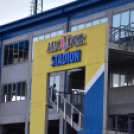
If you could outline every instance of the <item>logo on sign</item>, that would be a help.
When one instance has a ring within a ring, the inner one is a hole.
[[[68,49],[68,41],[69,35],[67,35],[63,36],[65,35],[61,36],[62,40],[61,38],[61,49],[64,51]]]
[[[65,51],[66,50],[70,48],[71,47],[85,44],[85,34],[82,33],[74,36],[67,35],[63,35],[60,37],[62,38],[57,41],[53,41],[48,43],[47,50],[46,52],[50,53],[51,52],[61,50]]]

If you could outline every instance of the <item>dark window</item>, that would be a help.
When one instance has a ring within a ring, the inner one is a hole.
[[[4,65],[13,64],[14,64],[26,61],[28,60],[28,56],[29,42],[30,41],[27,40],[19,42],[13,44],[7,45],[6,45],[4,49],[5,49],[4,52],[5,53],[4,56]]]
[[[16,101],[25,100],[26,98],[26,82],[19,82],[21,83],[16,83],[4,85],[3,87],[2,102]]]
[[[129,86],[134,85],[134,64],[122,64],[120,65],[114,65],[110,66],[110,88],[120,87],[125,86]]]
[[[128,85],[134,85],[134,65],[133,63],[130,67],[129,65],[128,76]]]

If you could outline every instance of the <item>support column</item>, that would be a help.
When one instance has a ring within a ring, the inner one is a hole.
[[[64,122],[62,117],[60,117],[59,122],[59,134],[64,134]]]
[[[29,122],[27,120],[25,123],[25,134],[29,134]]]

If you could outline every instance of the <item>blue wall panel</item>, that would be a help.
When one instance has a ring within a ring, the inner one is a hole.
[[[94,84],[89,90],[86,94],[84,100],[84,123],[83,134],[102,134],[103,122],[103,98],[104,82],[104,71],[102,74]]]

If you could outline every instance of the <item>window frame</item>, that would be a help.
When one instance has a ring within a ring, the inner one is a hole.
[[[72,27],[75,27],[76,26],[77,27],[77,30],[74,30],[74,31],[81,30],[81,29],[78,29],[78,26],[84,24],[84,28],[88,28],[86,27],[86,24],[91,23],[91,26],[88,27],[95,26],[95,25],[93,25],[93,22],[98,20],[100,22],[99,24],[101,24],[106,22],[103,22],[101,23],[101,19],[107,18],[107,22],[108,22],[108,16],[102,17],[97,19],[89,20],[89,21],[83,22],[79,24],[74,25],[70,26],[70,32],[72,32],[71,28],[72,29]],[[98,25],[98,24],[97,25]]]
[[[14,102],[25,101],[27,100],[27,82],[25,81],[21,81],[19,82],[15,82],[11,83],[3,84],[1,90],[1,103],[6,103]],[[6,102],[4,100],[4,86],[7,86],[7,95],[9,90],[9,85],[11,85],[12,87],[10,96],[11,100],[10,101],[6,101]],[[25,100],[23,100],[21,99],[22,95],[21,91],[22,93],[22,83],[25,83]],[[13,85],[16,85],[16,90],[15,101],[12,101],[13,88]],[[18,84],[21,83],[20,96],[20,100],[17,100]]]
[[[2,63],[2,67],[5,67],[19,64],[26,63],[28,62],[29,58],[29,52],[30,44],[30,40],[29,39],[25,39],[23,40],[19,40],[19,41],[8,44],[4,44],[3,50],[4,48],[3,54],[3,58],[1,59],[3,59]],[[21,62],[19,62],[19,44],[20,42],[24,42],[24,46],[25,46],[25,42],[28,41],[28,59],[26,60],[24,60],[24,47],[23,50],[23,61]],[[14,55],[17,55],[15,54],[14,53],[14,44],[17,44],[18,42],[18,55],[17,53],[18,57],[18,63],[13,63],[13,60],[11,65],[10,63],[9,65],[9,57],[10,53],[9,46],[12,45],[13,45],[13,58],[14,60]],[[8,46],[8,56],[7,65],[5,65],[5,61],[4,63],[5,57],[5,47]]]
[[[123,11],[122,11],[112,14],[112,28],[113,26],[113,16],[119,14],[121,15],[120,18],[120,26],[121,26],[122,13],[127,12],[129,12],[129,25],[131,22],[131,12],[134,11],[134,8],[130,8],[132,9],[127,9]]]
[[[127,85],[121,86],[121,68],[120,66],[119,73],[120,71],[119,76],[119,86],[117,87],[111,87],[112,85],[111,86],[113,79],[112,81],[111,74],[112,72],[113,74],[113,70],[111,69],[109,69],[109,79],[108,77],[109,81],[108,84],[109,82],[109,87],[108,85],[109,89],[113,89],[126,87],[130,87],[134,86],[134,84],[130,85],[129,84],[129,69],[131,65],[134,65],[134,63],[127,63],[127,77],[126,75],[127,81]],[[119,65],[123,65],[125,64],[121,64]],[[114,65],[114,66],[118,67],[115,65]],[[111,72],[111,70],[112,70],[112,71]]]

